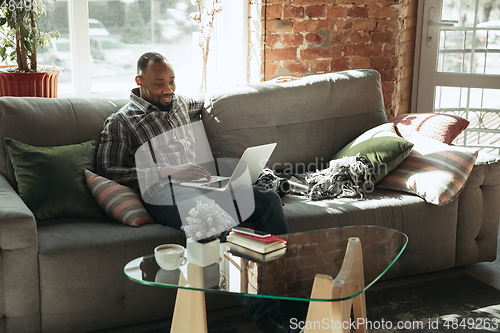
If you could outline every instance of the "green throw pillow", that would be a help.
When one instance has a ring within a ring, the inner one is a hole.
[[[84,173],[85,169],[94,170],[97,142],[93,141],[73,145],[50,147],[36,147],[25,144],[12,139],[6,138],[5,143],[11,158],[18,186],[19,195],[30,209],[38,220],[44,220],[63,217],[101,217],[105,215],[95,201],[87,187]]]
[[[333,156],[333,159],[339,159],[345,156],[355,156],[359,153],[360,155],[366,157],[373,165],[372,174],[372,181],[375,184],[382,180],[385,176],[397,167],[411,153],[414,144],[405,140],[398,136],[395,131],[393,123],[385,123],[367,131],[348,144]]]

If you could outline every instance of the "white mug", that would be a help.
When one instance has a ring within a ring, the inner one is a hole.
[[[186,264],[187,260],[185,256],[184,257],[185,249],[183,246],[176,244],[165,244],[159,246],[155,248],[154,252],[156,261],[161,268],[165,270],[174,270],[183,265]]]

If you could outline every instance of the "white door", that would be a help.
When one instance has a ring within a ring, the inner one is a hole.
[[[500,153],[500,9],[499,0],[425,0],[420,11],[422,17],[419,65],[415,107],[417,112],[436,112],[454,114],[470,120],[470,126],[456,139],[455,144],[478,147],[493,153]]]

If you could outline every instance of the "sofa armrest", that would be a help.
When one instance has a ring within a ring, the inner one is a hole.
[[[34,216],[6,179],[0,174],[0,301],[0,332],[40,332],[40,309],[38,262],[37,230]]]
[[[479,262],[490,261],[494,261],[496,257],[498,240],[498,232],[500,217],[500,156],[495,156],[480,152],[477,160],[467,181],[458,199],[459,200],[457,226],[456,261],[456,266],[461,266]]]

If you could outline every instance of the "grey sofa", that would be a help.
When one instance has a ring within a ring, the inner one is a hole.
[[[184,233],[161,225],[144,225],[138,228],[129,227],[110,219],[65,218],[36,222],[32,213],[16,193],[16,181],[11,163],[3,143],[5,137],[36,146],[54,146],[78,143],[99,138],[102,125],[107,116],[126,104],[126,100],[98,99],[53,99],[0,97],[0,258],[0,332],[85,332],[163,318],[171,317],[176,291],[139,285],[126,279],[123,273],[123,266],[133,258],[152,253],[154,247],[162,243],[185,243]],[[313,76],[283,84],[269,83],[238,87],[212,96],[207,102],[202,118],[214,157],[239,157],[246,147],[276,141],[277,147],[268,165],[281,169],[292,166],[298,170],[325,163],[346,144],[368,129],[388,121],[385,113],[379,73],[370,69]],[[392,276],[423,273],[495,259],[500,211],[500,165],[495,157],[480,156],[464,189],[457,199],[442,207],[431,205],[415,195],[378,189],[368,195],[368,200],[338,199],[312,203],[301,197],[287,197],[283,199],[285,212],[292,232],[348,225],[369,224],[396,228],[409,236],[408,247],[392,271]],[[207,309],[213,309],[236,304],[234,297],[213,294],[207,296]]]

